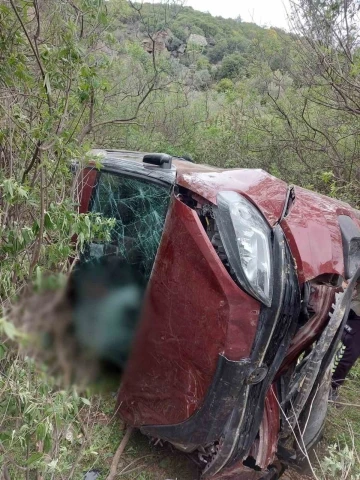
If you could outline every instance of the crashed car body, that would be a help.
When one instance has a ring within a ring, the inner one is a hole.
[[[339,293],[344,279],[350,279],[351,288],[357,279],[360,253],[360,213],[347,204],[286,183],[259,169],[220,169],[161,154],[145,154],[109,150],[101,152],[101,168],[89,164],[79,175],[80,212],[94,211],[117,220],[110,242],[90,246],[99,256],[116,253],[137,267],[147,282],[146,294],[141,315],[118,395],[118,411],[123,420],[150,437],[168,442],[183,451],[198,455],[204,477],[229,478],[235,471],[237,479],[276,478],[280,473],[279,458],[282,464],[300,460],[299,439],[293,438],[301,432],[300,445],[310,449],[319,439],[325,420],[332,359],[349,310],[350,294]]]

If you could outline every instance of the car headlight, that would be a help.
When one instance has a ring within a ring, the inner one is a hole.
[[[269,307],[272,300],[272,272],[271,249],[271,228],[256,207],[236,192],[224,191],[217,195],[217,207],[214,211],[216,222],[218,226],[221,239],[230,264],[240,285],[248,292]]]

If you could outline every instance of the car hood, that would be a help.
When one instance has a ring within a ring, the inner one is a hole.
[[[294,188],[295,200],[286,217],[282,219],[281,224],[293,255],[296,265],[300,282],[308,281],[325,274],[336,274],[344,276],[344,258],[341,232],[338,220],[338,215],[346,215],[352,218],[355,224],[360,227],[360,212],[344,202],[295,186]],[[236,191],[257,206],[271,226],[280,220],[286,201],[288,187],[286,183],[260,169],[246,169],[222,170],[209,167],[205,170],[197,169],[196,165],[190,167],[184,164],[177,166],[177,184],[187,188],[212,203],[216,205],[218,192],[226,190]]]
[[[264,171],[260,169],[231,169],[224,170],[209,168],[209,171],[197,171],[197,169],[186,166],[187,168],[177,167],[177,176],[176,183],[194,192],[213,204],[217,204],[217,196],[218,192],[227,190],[236,192],[244,196],[255,205],[258,207],[272,227],[278,221],[284,208],[287,191],[287,184]]]
[[[335,274],[344,276],[344,257],[341,232],[338,219],[338,215],[345,215],[350,217],[359,228],[360,226],[360,212],[344,202],[298,187],[294,187],[295,201],[289,213],[281,223],[297,265],[300,282],[311,280],[321,275],[328,274]]]

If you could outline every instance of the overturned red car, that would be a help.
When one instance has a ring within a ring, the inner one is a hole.
[[[332,360],[345,325],[353,289],[359,275],[360,255],[360,212],[341,202],[284,182],[261,170],[251,169],[219,169],[163,154],[145,154],[123,151],[108,150],[99,152],[101,166],[87,165],[79,174],[80,212],[92,211],[116,219],[110,242],[89,244],[87,257],[118,256],[134,267],[147,285],[139,323],[135,326],[118,397],[118,411],[123,420],[150,437],[168,442],[184,452],[197,456],[203,477],[249,479],[274,479],[280,477],[284,465],[302,462],[305,451],[312,448],[320,438],[326,415]],[[345,279],[350,282],[344,293],[341,286]]]

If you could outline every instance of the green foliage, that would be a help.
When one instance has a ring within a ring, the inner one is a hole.
[[[220,79],[226,78],[233,79],[237,78],[240,76],[245,74],[246,59],[242,55],[238,53],[232,53],[234,54],[226,55],[223,59],[222,64],[220,68],[217,72],[217,77]]]
[[[190,154],[195,160],[224,168],[262,168],[286,181],[359,205],[360,168],[359,115],[355,104],[359,90],[360,58],[358,50],[351,52],[351,60],[328,45],[319,47],[319,58],[338,59],[328,63],[342,68],[330,78],[324,77],[323,64],[316,57],[304,63],[307,55],[301,48],[301,38],[274,28],[264,29],[254,24],[212,16],[172,2],[136,4],[134,9],[126,0],[42,1],[38,17],[30,2],[14,0],[15,10],[8,1],[0,3],[0,257],[1,269],[0,292],[1,305],[7,305],[31,279],[37,291],[60,288],[66,280],[69,256],[74,256],[92,239],[107,240],[114,221],[97,215],[79,214],[74,178],[69,169],[70,161],[82,162],[91,146],[165,152],[175,155]],[[0,342],[0,360],[6,367],[6,376],[0,376],[0,443],[21,468],[52,474],[57,478],[70,475],[74,451],[81,450],[89,465],[96,461],[99,452],[108,453],[106,442],[98,432],[93,443],[82,445],[80,413],[89,408],[88,401],[73,392],[59,392],[29,360],[14,359],[8,340]],[[341,439],[339,448],[331,449],[322,466],[327,475],[336,475],[354,460],[348,439]],[[150,55],[142,46],[142,39],[152,37],[161,30],[168,33],[168,48]],[[313,34],[312,25],[321,20],[320,14],[323,7],[327,25],[339,16],[340,6],[330,2],[322,2],[306,33]],[[186,54],[173,55],[192,33],[204,35],[209,43],[206,47],[189,46]],[[6,318],[0,319],[0,335],[15,342],[21,339],[19,333]],[[19,476],[18,467],[9,461],[13,479]],[[333,85],[345,92],[346,104],[334,90]],[[340,418],[334,417],[340,429],[345,430]],[[0,466],[5,458],[0,447]],[[44,445],[41,452],[36,446],[39,441]]]
[[[208,57],[211,63],[216,63],[220,62],[228,51],[229,49],[228,42],[224,39],[220,39],[215,45],[213,48],[209,49]]]
[[[78,395],[76,391],[69,392],[54,389],[55,384],[50,381],[45,371],[39,370],[32,361],[9,357],[2,360],[2,368],[3,374],[0,379],[0,410],[1,414],[0,435],[0,461],[2,466],[6,465],[11,478],[19,478],[20,470],[31,471],[41,471],[43,475],[54,475],[57,479],[59,474],[69,473],[73,466],[73,460],[69,455],[71,449],[80,449],[86,440],[84,436],[81,418],[86,408],[90,406],[89,400]],[[92,445],[88,445],[88,450],[93,451]],[[1,325],[6,332],[5,324]],[[17,421],[20,417],[22,422]]]
[[[324,434],[324,439],[323,444],[326,451],[320,461],[317,472],[320,479],[325,479],[336,480],[340,479],[347,480],[358,480],[360,477],[360,411],[358,407],[358,394],[360,387],[360,365],[358,361],[351,371],[340,391],[340,395],[338,400],[339,404],[335,406],[331,406]]]
[[[331,477],[329,478],[340,479],[358,480],[360,478],[359,463],[359,458],[356,450],[346,445],[342,448],[337,444],[333,444],[328,447],[327,455],[321,460],[321,468],[326,478]]]
[[[43,271],[66,270],[68,257],[83,247],[84,243],[109,227],[108,222],[96,217],[78,214],[78,205],[72,199],[75,193],[75,184],[69,169],[70,161],[83,159],[89,146],[87,140],[90,133],[104,125],[112,124],[121,125],[137,118],[142,108],[146,109],[153,90],[157,92],[169,84],[172,67],[164,58],[155,63],[138,43],[130,40],[117,44],[111,32],[116,31],[118,18],[122,19],[135,12],[124,1],[111,2],[109,8],[103,0],[83,0],[75,7],[71,1],[58,2],[52,0],[43,4],[37,13],[24,2],[1,5],[0,16],[0,48],[2,67],[0,71],[1,114],[0,119],[0,256],[2,271],[0,298],[4,302],[32,277],[38,265]],[[12,43],[7,40],[14,30],[15,34]],[[40,32],[46,32],[39,41]],[[77,240],[72,246],[74,234]]]
[[[8,98],[2,106],[2,117],[0,121],[1,143],[0,196],[0,259],[2,266],[0,297],[4,300],[13,295],[25,279],[32,276],[36,264],[48,270],[63,265],[70,253],[71,236],[83,221],[71,202],[67,201],[71,179],[68,162],[83,154],[82,149],[77,146],[76,136],[91,92],[105,89],[104,84],[94,68],[94,57],[91,52],[94,45],[94,34],[89,32],[86,39],[79,39],[80,25],[71,6],[66,3],[49,2],[38,17],[23,3],[15,8],[8,6],[2,8],[0,19],[2,65],[0,80],[2,96]],[[87,12],[85,29],[96,29],[105,22],[102,2],[84,2]],[[13,25],[17,25],[14,42],[10,45],[5,41]],[[38,43],[39,29],[47,30],[46,40]],[[105,61],[101,55],[97,55],[97,61],[103,66]],[[83,243],[81,230],[79,244]]]
[[[224,78],[218,82],[216,86],[216,90],[220,93],[225,93],[234,89],[234,84],[232,80],[228,78]]]

